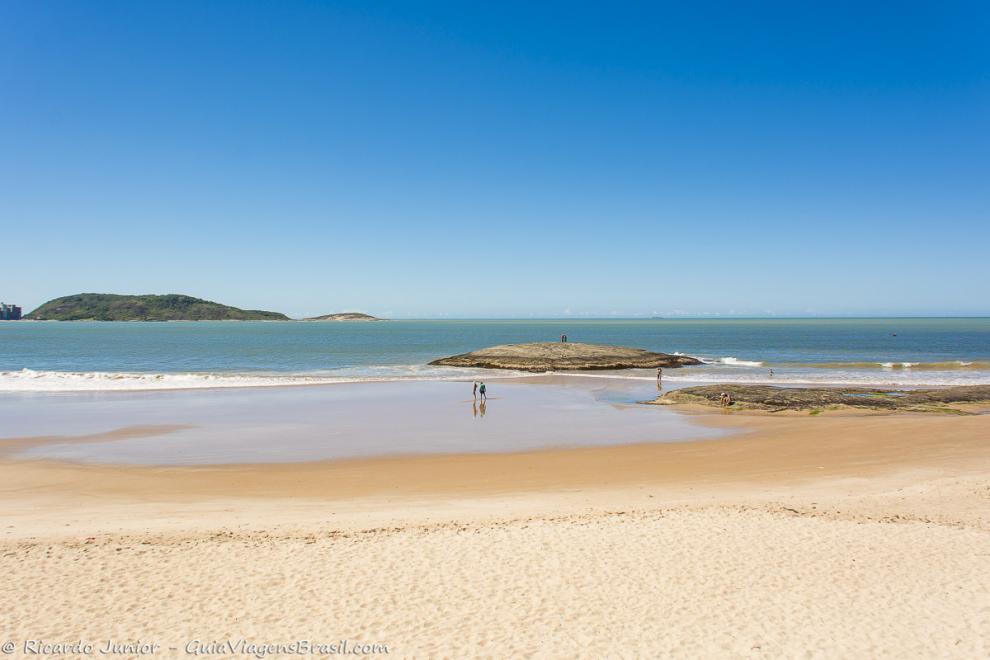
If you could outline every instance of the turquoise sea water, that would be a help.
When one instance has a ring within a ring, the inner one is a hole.
[[[990,319],[986,318],[892,319],[626,320],[445,320],[317,323],[295,322],[57,323],[0,322],[0,391],[143,389],[237,385],[266,385],[343,380],[447,379],[472,377],[469,371],[426,367],[433,359],[495,344],[555,340],[564,332],[572,342],[610,343],[704,358],[706,366],[669,370],[665,377],[674,381],[709,382],[758,382],[769,381],[783,383],[865,383],[919,385],[990,383]],[[649,378],[647,373],[623,372],[622,377]]]

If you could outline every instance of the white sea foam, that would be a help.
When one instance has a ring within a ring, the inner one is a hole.
[[[707,364],[714,364],[730,366],[749,367],[762,367],[764,363],[760,361],[741,360],[735,357],[727,356],[729,357],[710,358],[702,358],[702,361]]]
[[[761,384],[785,386],[800,386],[804,385],[825,386],[932,387],[963,385],[990,385],[990,371],[970,372],[941,372],[933,371],[917,372],[877,369],[873,371],[862,370],[848,371],[812,369],[775,369],[775,374],[772,378],[765,369],[747,369],[699,366],[676,369],[664,369],[662,382],[666,384],[688,385],[714,383]],[[652,370],[632,370],[625,372],[547,372],[556,377],[563,377],[652,382],[657,378]]]
[[[662,381],[676,383],[737,383],[741,384],[851,386],[908,387],[929,387],[965,385],[990,385],[990,372],[911,372],[907,370],[885,370],[848,372],[817,370],[783,372],[778,369],[773,377],[769,377],[765,372],[716,370],[706,371],[701,367],[669,374],[666,370]]]
[[[0,392],[132,391],[256,387],[276,387],[368,382],[489,380],[538,376],[542,374],[511,371],[438,367],[426,365],[391,365],[372,367],[358,367],[316,372],[294,373],[194,373],[74,372],[21,370],[0,372]],[[781,385],[815,384],[819,385],[936,386],[990,384],[990,369],[922,369],[914,363],[890,363],[898,367],[881,366],[878,362],[874,368],[775,367],[775,376],[770,377],[762,362],[726,358],[710,359],[702,366],[663,370],[663,381],[673,383],[757,383]],[[654,371],[631,370],[624,373],[552,372],[553,375],[624,380],[655,381]],[[909,364],[917,368],[903,367]]]
[[[17,371],[0,372],[0,392],[126,391],[295,386],[343,383],[410,381],[448,381],[482,379],[515,378],[535,375],[526,373],[483,370],[467,370],[429,367],[422,364],[295,374],[209,373],[144,373],[36,371],[28,369]]]

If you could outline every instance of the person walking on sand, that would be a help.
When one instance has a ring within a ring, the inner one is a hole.
[[[479,391],[480,395],[482,401],[487,401],[486,386],[483,381],[481,382],[479,387]]]
[[[477,400],[478,392],[478,383],[476,380],[473,384],[473,398]]]
[[[657,384],[660,385],[662,377],[662,368],[658,367],[657,370]]]

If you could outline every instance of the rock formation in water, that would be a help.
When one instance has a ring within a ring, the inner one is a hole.
[[[352,312],[345,312],[343,313],[336,313],[313,317],[305,318],[304,321],[382,321],[383,319],[362,313]]]
[[[692,357],[651,352],[641,349],[617,346],[566,342],[547,342],[500,345],[433,361],[430,365],[520,370],[534,372],[573,370],[604,370],[638,368],[676,368],[688,365],[698,365],[702,362]]]

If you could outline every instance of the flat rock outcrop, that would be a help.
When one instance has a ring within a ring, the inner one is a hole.
[[[430,365],[520,370],[534,372],[573,370],[605,370],[639,368],[675,368],[683,366],[701,364],[700,360],[686,356],[657,353],[630,347],[569,342],[546,342],[499,345],[472,352],[436,360]]]
[[[762,410],[774,412],[788,410],[824,410],[837,407],[847,407],[889,411],[939,412],[961,412],[952,408],[951,404],[990,404],[990,386],[980,385],[918,390],[902,390],[859,388],[814,388],[724,384],[685,388],[670,391],[651,403],[665,405],[689,403],[721,407],[721,394],[729,394],[732,408]]]
[[[314,317],[303,319],[307,321],[382,321],[383,319],[362,313],[354,312],[345,312],[341,313],[335,313]]]

